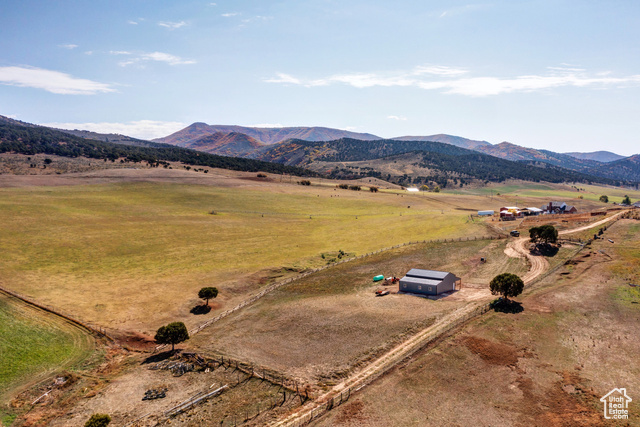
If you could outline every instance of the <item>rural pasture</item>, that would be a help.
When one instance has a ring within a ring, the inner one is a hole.
[[[268,295],[252,305],[206,328],[191,340],[190,345],[204,352],[210,351],[253,362],[280,371],[309,384],[330,384],[349,373],[352,369],[379,354],[401,339],[429,326],[439,317],[464,305],[471,299],[490,298],[488,283],[494,275],[503,272],[522,274],[527,268],[524,258],[506,258],[503,253],[506,243],[504,239],[440,243],[418,244],[391,250],[362,259],[335,266],[287,285]],[[383,287],[371,281],[375,274],[402,277],[411,267],[451,271],[456,272],[462,279],[462,290],[449,297],[436,300],[396,293],[399,286],[389,287],[393,294],[380,298],[375,296],[374,291]],[[481,257],[487,259],[486,263],[479,262]]]
[[[615,387],[626,387],[629,392],[640,389],[640,369],[635,361],[640,350],[635,332],[640,326],[638,315],[639,292],[627,284],[638,279],[637,272],[628,266],[640,264],[640,226],[636,220],[619,220],[604,233],[617,243],[612,244],[606,240],[595,241],[568,263],[536,285],[534,290],[516,299],[522,302],[524,312],[517,314],[490,312],[472,321],[435,346],[425,349],[374,382],[359,395],[318,421],[319,426],[443,425],[452,422],[462,425],[488,426],[492,425],[603,426],[601,397]],[[635,399],[630,405],[630,418],[621,422],[611,421],[610,425],[640,425],[640,405]],[[433,397],[429,405],[406,405],[411,401],[417,401],[426,395]]]
[[[409,194],[391,185],[375,193],[337,189],[333,181],[314,179],[311,186],[298,185],[293,177],[270,176],[265,179],[252,174],[208,169],[208,173],[180,170],[119,168],[56,175],[0,176],[0,278],[2,285],[107,331],[117,338],[150,340],[159,325],[183,320],[191,329],[251,296],[270,284],[338,260],[358,256],[411,241],[447,239],[447,243],[416,243],[335,265],[284,286],[205,329],[178,347],[208,355],[222,355],[275,371],[323,392],[384,352],[457,309],[492,299],[487,284],[498,272],[525,274],[529,268],[525,257],[507,256],[509,239],[472,240],[481,236],[496,236],[519,225],[470,217],[478,210],[514,204],[537,206],[571,193],[570,186],[550,185],[550,196],[544,194],[544,184],[504,183],[501,196],[482,191],[472,194],[442,192]],[[421,352],[323,419],[319,423],[371,425],[412,424],[427,417],[419,411],[405,411],[406,417],[395,418],[371,408],[384,395],[391,405],[400,404],[399,393],[418,393],[458,381],[451,390],[463,396],[466,391],[486,388],[486,382],[507,371],[485,372],[483,348],[493,349],[509,361],[506,369],[534,369],[512,361],[529,360],[529,347],[540,346],[540,368],[522,381],[551,381],[558,374],[544,363],[569,369],[576,357],[562,347],[554,354],[561,361],[551,362],[555,335],[564,336],[565,322],[582,320],[580,309],[571,318],[546,300],[557,285],[573,299],[594,310],[637,310],[635,290],[618,288],[603,299],[611,305],[596,305],[590,292],[573,291],[588,274],[580,271],[594,260],[605,260],[587,269],[607,278],[637,280],[637,223],[623,219],[604,233],[625,245],[596,241],[618,264],[596,251],[583,263],[562,265],[578,248],[566,244],[547,265],[558,268],[523,296],[525,311],[517,316],[490,313],[464,327],[473,328],[467,338],[457,333],[429,351]],[[83,403],[62,399],[54,409],[38,408],[37,414],[68,413],[56,425],[82,420],[106,407],[120,421],[129,421],[155,407],[158,411],[216,383],[228,382],[233,369],[172,379],[165,371],[148,371],[140,355],[127,358],[110,348],[119,363],[85,376],[68,392]],[[3,358],[0,368],[11,374],[3,385],[9,393],[26,384],[24,371],[55,374],[62,369],[75,370],[99,344],[52,321],[43,326],[14,308],[15,303],[0,301],[8,329],[0,331],[25,348],[34,348],[27,368]],[[437,300],[394,294],[376,299],[372,277],[377,274],[402,276],[410,267],[449,270],[463,278],[463,290]],[[196,425],[209,417],[232,422],[232,417],[257,410],[278,397],[279,389],[249,378],[224,396],[174,420],[180,425]],[[189,313],[202,302],[196,295],[202,286],[216,286],[221,292],[206,315]],[[150,404],[135,399],[147,389],[168,383],[173,391],[169,400]],[[417,361],[432,368],[425,377],[393,380]],[[582,210],[608,206],[585,195],[585,199],[565,199]],[[537,415],[525,412],[505,416],[507,420],[538,420]],[[499,403],[486,420],[503,415]],[[466,387],[460,381],[459,371],[473,379]],[[41,359],[36,348],[43,343],[50,346]],[[480,409],[481,398],[469,398],[471,408]],[[513,404],[513,398],[499,393],[494,402],[505,397],[505,405]],[[443,401],[441,410],[450,409],[455,399]],[[436,422],[445,418],[446,412],[433,412]],[[605,194],[605,189],[593,188],[593,194]],[[495,342],[512,347],[494,349]],[[357,181],[366,189],[368,179]],[[507,390],[519,388],[516,380]]]
[[[188,312],[198,303],[197,292],[201,286],[217,286],[221,291],[212,313],[231,307],[270,281],[327,263],[322,254],[340,250],[357,255],[408,241],[484,235],[489,233],[483,223],[468,221],[468,212],[486,203],[486,198],[428,197],[337,190],[332,186],[310,186],[255,180],[255,174],[228,173],[210,174],[171,170],[112,170],[85,174],[22,178],[32,181],[18,181],[19,186],[0,188],[0,254],[4,261],[0,266],[0,274],[5,286],[94,324],[114,330],[132,330],[149,334],[167,321],[182,320],[191,326],[202,320]],[[197,183],[181,184],[182,179],[195,179]],[[0,183],[9,178],[2,174]]]

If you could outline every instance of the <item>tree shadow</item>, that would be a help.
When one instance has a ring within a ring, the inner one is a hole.
[[[539,256],[552,257],[557,254],[559,250],[558,246],[545,243],[539,243],[534,246],[534,248],[529,252],[533,255]]]
[[[491,303],[492,308],[497,312],[515,314],[523,312],[524,310],[521,303],[519,302],[507,299],[500,298]]]
[[[146,358],[142,363],[143,364],[156,363],[161,361],[166,360],[173,356],[176,352],[181,351],[177,349],[174,351],[170,350],[152,355]]]
[[[190,310],[190,314],[191,313],[195,315],[201,315],[209,313],[211,310],[211,306],[207,305],[197,305]]]

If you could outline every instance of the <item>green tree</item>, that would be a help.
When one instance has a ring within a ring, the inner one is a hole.
[[[375,193],[379,191],[379,188],[375,186],[370,186],[369,190],[371,191],[369,192]]]
[[[440,192],[440,188],[439,186],[435,186],[433,190],[434,192],[438,193]]]
[[[608,203],[609,200],[608,197],[609,196],[603,195],[601,197],[600,195],[599,201],[603,202],[604,203]]]
[[[206,304],[208,307],[208,303],[210,299],[213,299],[217,297],[218,293],[218,291],[216,287],[202,287],[198,293],[198,298],[206,300]]]
[[[632,204],[630,199],[628,195],[625,195],[622,201],[622,204],[625,205],[630,205]]]
[[[508,273],[503,273],[496,276],[490,281],[490,290],[493,295],[501,294],[506,299],[520,295],[524,288],[524,283],[520,277],[514,274]]]
[[[105,427],[111,422],[111,418],[109,415],[105,414],[96,413],[91,416],[89,420],[85,423],[84,427]]]
[[[558,234],[557,229],[553,225],[547,224],[537,227],[531,227],[529,230],[531,242],[536,243],[557,243]]]
[[[157,344],[172,344],[172,352],[175,348],[175,344],[177,344],[186,341],[189,337],[188,330],[183,322],[172,322],[165,326],[160,327],[157,332],[154,338]]]
[[[425,184],[421,186],[420,190],[424,192],[427,191],[431,190],[430,189],[428,185]]]

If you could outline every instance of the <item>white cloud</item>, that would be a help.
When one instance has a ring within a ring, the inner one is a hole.
[[[214,2],[208,4],[211,6],[217,6],[217,3],[212,3]]]
[[[78,45],[74,44],[60,44],[62,45],[58,45],[58,47],[70,50],[74,49],[78,47]]]
[[[162,52],[136,53],[125,51],[110,51],[110,54],[115,55],[120,55],[129,56],[131,57],[123,61],[119,62],[119,66],[126,66],[134,64],[140,64],[151,61],[162,62],[172,65],[181,65],[196,64],[195,60],[184,59],[178,56]]]
[[[237,16],[240,14],[237,12],[232,12],[230,13],[226,13],[220,15],[223,17],[230,17]]]
[[[442,66],[416,66],[411,74],[415,75],[430,74],[434,75],[451,76],[460,75],[468,73],[468,71],[464,69],[452,67]]]
[[[114,92],[115,90],[108,84],[77,78],[62,72],[32,67],[23,67],[11,66],[9,67],[0,67],[0,83],[13,86],[37,88],[45,90],[52,93],[59,94],[90,95],[101,93]]]
[[[138,22],[134,20],[128,20],[127,23],[131,25],[138,25]]]
[[[92,55],[93,53],[93,51],[85,51],[84,54],[87,55]]]
[[[165,21],[161,21],[157,23],[160,26],[171,30],[178,29],[184,26],[188,25],[186,21],[173,22]]]
[[[302,81],[290,75],[282,73],[277,73],[277,77],[276,78],[268,79],[264,80],[269,83],[279,83],[290,84],[303,85]]]
[[[437,66],[421,66],[406,72],[384,73],[358,73],[334,75],[318,79],[303,79],[284,73],[278,73],[276,78],[266,79],[264,82],[300,85],[308,87],[325,86],[336,84],[343,84],[358,88],[381,87],[416,87],[427,90],[440,90],[445,93],[478,97],[518,92],[531,92],[560,87],[603,87],[625,85],[631,84],[636,85],[640,83],[640,75],[634,75],[623,77],[611,77],[610,72],[602,72],[591,76],[579,68],[555,67],[548,67],[549,72],[544,75],[525,75],[508,78],[496,77],[461,77],[467,70],[456,68]]]
[[[406,121],[407,119],[406,117],[393,115],[389,115],[388,117],[387,115],[387,119],[390,119],[400,121]]]
[[[121,123],[114,122],[84,123],[63,123],[59,122],[49,123],[40,123],[44,126],[72,130],[76,129],[81,130],[87,130],[100,133],[108,133],[121,134],[142,139],[152,139],[166,136],[184,128],[186,124],[179,122],[169,122],[149,120],[140,120]]]

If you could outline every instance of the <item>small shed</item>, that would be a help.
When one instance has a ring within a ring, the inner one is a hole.
[[[399,291],[403,292],[430,295],[436,295],[455,290],[456,284],[461,283],[461,279],[457,277],[452,273],[439,271],[418,269],[414,268],[409,271],[399,282]]]
[[[481,210],[476,214],[479,216],[490,216],[494,215],[495,212],[492,210]]]

